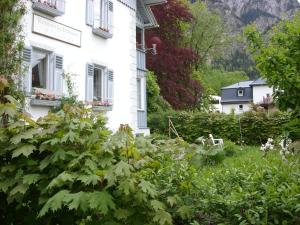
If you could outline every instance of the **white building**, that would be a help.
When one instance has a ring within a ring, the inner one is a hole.
[[[222,112],[229,114],[229,113],[233,112],[239,114],[250,110],[252,104],[263,104],[267,100],[271,99],[273,92],[273,88],[267,85],[266,80],[260,78],[254,81],[242,81],[232,85],[222,88],[221,91],[222,92],[221,97]]]
[[[149,6],[162,3],[166,0],[34,0],[26,1],[27,13],[24,17],[23,22],[25,42],[25,47],[23,55],[23,88],[27,95],[27,109],[34,119],[47,114],[48,110],[55,105],[59,104],[59,96],[67,95],[67,86],[64,74],[69,74],[74,85],[74,91],[78,98],[89,104],[98,105],[93,107],[94,110],[105,112],[108,118],[108,127],[113,131],[117,130],[120,124],[128,124],[134,129],[135,133],[149,133],[147,126],[146,100],[145,59],[144,30],[158,26]]]

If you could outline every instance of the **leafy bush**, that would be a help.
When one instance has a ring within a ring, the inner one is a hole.
[[[105,127],[105,120],[101,117],[97,117],[83,107],[64,105],[64,109],[55,114],[51,113],[47,116],[35,122],[21,115],[10,122],[6,128],[0,128],[0,193],[1,197],[0,204],[0,211],[2,224],[93,224],[97,222],[103,224],[171,224],[171,216],[158,200],[160,194],[154,184],[144,175],[147,170],[152,171],[152,160],[150,156],[155,149],[144,140],[142,149],[138,150],[130,128],[123,126],[120,131],[109,137],[109,131]]]
[[[244,144],[259,145],[265,143],[268,137],[275,137],[281,134],[286,128],[284,127],[292,116],[288,113],[278,112],[269,115],[262,112],[255,112],[251,111],[240,115],[229,114],[229,115],[217,113],[193,112],[167,112],[149,115],[148,124],[152,132],[166,135],[168,132],[168,118],[171,117],[175,127],[182,138],[189,142],[194,142],[198,137],[203,136],[207,137],[209,134],[213,134],[217,138],[221,138],[230,140],[236,143],[240,142],[241,138],[240,127],[242,134],[242,140]]]

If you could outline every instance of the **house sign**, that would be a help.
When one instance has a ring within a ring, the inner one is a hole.
[[[73,45],[80,47],[81,45],[81,31],[78,30],[60,23],[48,19],[44,17],[42,17],[38,15],[33,15],[33,33],[35,33],[51,38],[67,43]]]

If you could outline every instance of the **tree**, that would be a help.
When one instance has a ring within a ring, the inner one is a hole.
[[[204,87],[205,91],[207,91],[211,90],[212,94],[219,95],[221,94],[221,88],[244,80],[248,80],[248,78],[245,72],[241,71],[229,72],[221,70],[215,69],[209,68],[211,67],[202,67],[201,70],[195,71],[194,73],[194,77],[200,80]]]
[[[162,96],[160,94],[160,89],[158,83],[157,85],[157,80],[155,74],[152,72],[148,72],[147,77],[147,112],[150,113],[155,113],[165,111],[167,110],[171,110],[171,107],[168,102],[166,102]]]
[[[223,52],[225,47],[229,44],[229,38],[226,34],[226,27],[224,22],[221,16],[215,12],[209,11],[205,3],[199,2],[189,4],[193,17],[193,19],[190,24],[189,30],[189,34],[187,37],[186,44],[194,50],[198,57],[198,68],[200,63],[206,62],[220,56]]]
[[[176,0],[170,0],[166,4],[155,6],[152,9],[160,26],[159,28],[148,30],[146,33],[146,42],[150,47],[150,41],[152,37],[158,36],[162,42],[157,55],[148,55],[147,60],[147,68],[154,72],[157,76],[157,80],[160,87],[162,96],[176,109],[185,109],[194,107],[201,96],[202,89],[199,82],[191,78],[191,74],[194,66],[198,61],[197,56],[193,50],[183,46],[183,40],[185,31],[184,27],[186,27],[188,23],[192,21],[193,17],[186,5],[183,4]]]
[[[0,110],[1,126],[7,125],[8,115],[14,107],[10,102],[8,95],[15,97],[20,99],[22,95],[20,91],[18,91],[17,87],[19,80],[19,76],[21,61],[20,53],[23,47],[23,43],[20,35],[21,27],[19,23],[20,19],[24,15],[25,11],[25,7],[20,0],[1,0],[0,5]]]
[[[262,76],[266,78],[268,83],[276,89],[275,96],[278,101],[280,108],[284,110],[291,109],[300,112],[300,13],[297,13],[292,20],[283,21],[273,28],[266,40],[264,40],[261,33],[259,33],[255,25],[248,26],[244,31],[244,34],[248,43],[248,49],[252,54],[255,61],[256,65]]]

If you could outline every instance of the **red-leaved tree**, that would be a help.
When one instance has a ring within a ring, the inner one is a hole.
[[[190,22],[193,18],[192,14],[189,12],[188,8],[177,0],[168,0],[168,3],[162,5],[154,6],[152,9],[155,16],[159,24],[159,28],[151,29],[146,31],[146,43],[149,48],[154,37],[159,37],[161,40],[161,44],[158,48],[158,55],[147,55],[147,68],[155,73],[157,76],[158,83],[160,87],[162,96],[171,104],[174,109],[188,109],[194,107],[197,103],[201,95],[202,89],[199,82],[191,78],[191,73],[196,62],[197,56],[192,49],[188,48],[182,47],[181,43],[184,33],[183,34],[182,24]]]

